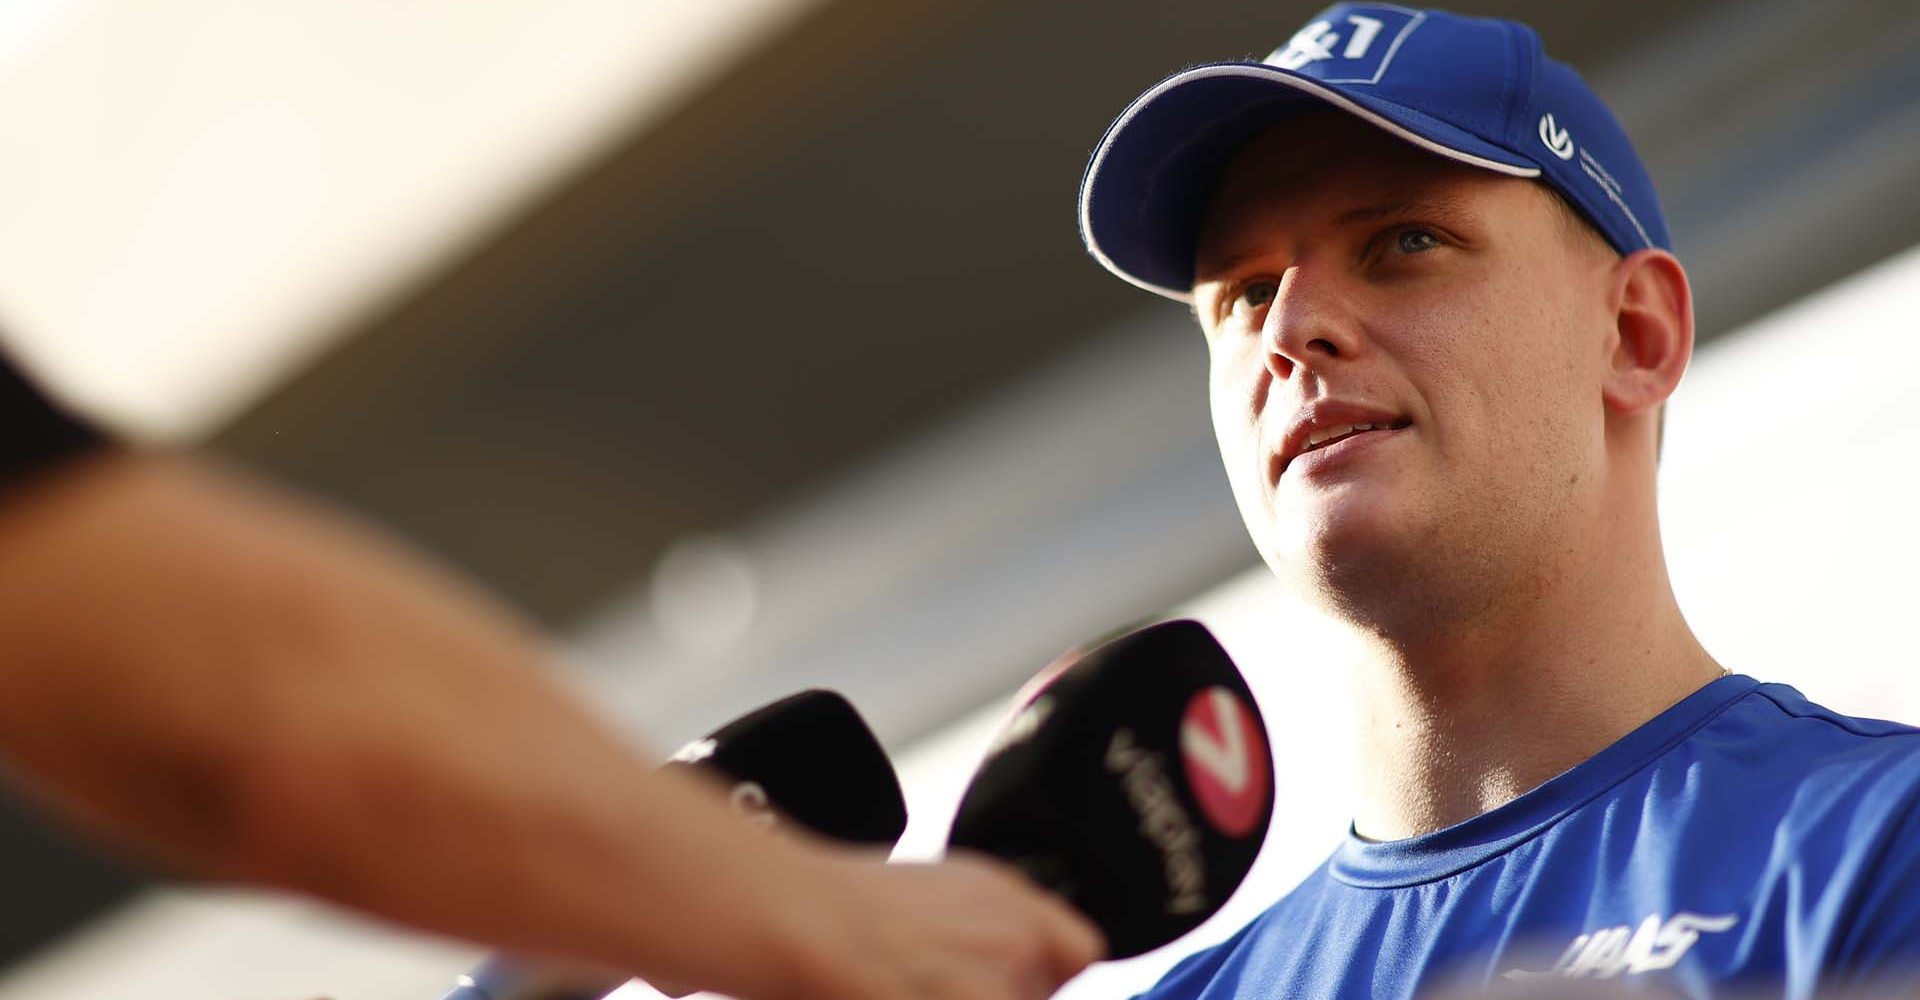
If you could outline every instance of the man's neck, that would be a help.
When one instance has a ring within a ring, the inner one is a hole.
[[[1688,629],[1671,594],[1656,536],[1642,561],[1607,559],[1604,579],[1570,580],[1470,622],[1454,622],[1408,641],[1372,638],[1370,656],[1361,669],[1362,794],[1355,818],[1360,835],[1387,841],[1436,831],[1500,806],[1588,758],[1723,673]]]

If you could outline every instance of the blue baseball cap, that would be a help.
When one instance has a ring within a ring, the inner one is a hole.
[[[1536,32],[1520,23],[1389,5],[1341,3],[1328,8],[1263,61],[1204,64],[1178,72],[1137,97],[1108,129],[1084,173],[1079,199],[1080,230],[1089,252],[1107,268],[1137,286],[1184,302],[1190,299],[1198,228],[1215,178],[1234,153],[1253,136],[1306,110],[1330,107],[1345,111],[1437,155],[1502,174],[1540,180],[1557,190],[1623,255],[1649,247],[1672,248],[1653,184],[1619,123],[1571,67],[1547,57]]]

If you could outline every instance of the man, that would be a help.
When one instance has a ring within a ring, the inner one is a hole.
[[[510,614],[370,532],[202,459],[115,447],[41,396],[0,353],[0,747],[9,774],[64,817],[159,863],[196,875],[298,890],[428,930],[746,998],[1042,998],[1100,953],[1098,932],[1008,870],[977,858],[937,865],[882,865],[881,858],[802,839],[769,837],[736,820],[713,792],[655,768],[547,679],[545,644]]]
[[[1691,634],[1668,586],[1654,499],[1661,410],[1692,354],[1693,324],[1687,274],[1673,254],[1651,182],[1612,114],[1524,25],[1388,6],[1340,5],[1327,9],[1264,62],[1205,65],[1175,75],[1139,97],[1107,131],[1082,183],[1081,231],[1093,256],[1130,283],[1190,303],[1208,342],[1213,419],[1229,478],[1252,538],[1275,574],[1353,630],[1370,652],[1359,676],[1363,773],[1352,831],[1325,866],[1231,939],[1180,964],[1148,997],[1403,998],[1439,989],[1546,986],[1569,979],[1679,996],[1920,993],[1920,730],[1832,714],[1787,688],[1727,673]]]

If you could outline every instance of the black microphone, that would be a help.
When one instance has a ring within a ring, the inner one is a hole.
[[[1273,811],[1274,789],[1263,721],[1249,689],[1230,657],[1203,625],[1181,619],[1136,630],[1057,665],[1037,679],[1039,688],[1004,728],[964,794],[948,838],[948,846],[975,849],[1012,863],[1043,887],[1067,899],[1106,934],[1110,958],[1128,958],[1172,941],[1217,912],[1245,877],[1262,844]]]
[[[773,825],[779,815],[818,835],[847,843],[892,846],[906,829],[907,815],[901,787],[892,765],[875,735],[851,704],[838,693],[815,689],[794,694],[749,713],[678,749],[665,768],[710,772],[729,783],[728,799],[736,809],[756,822]]]
[[[752,711],[679,749],[661,770],[687,770],[719,778],[733,807],[751,822],[772,827],[788,821],[821,836],[849,843],[892,846],[906,829],[907,815],[900,783],[878,739],[850,703],[838,693],[815,689],[795,694]],[[628,982],[628,976],[558,971],[506,955],[493,955],[459,979],[442,1000],[598,1000]]]

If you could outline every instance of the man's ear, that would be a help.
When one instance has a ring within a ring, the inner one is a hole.
[[[1611,300],[1618,338],[1613,347],[1610,372],[1603,387],[1603,398],[1609,409],[1622,414],[1640,413],[1658,406],[1672,394],[1690,360],[1694,343],[1694,324],[1690,287],[1684,269],[1671,252],[1648,248],[1622,258],[1615,267]]]

